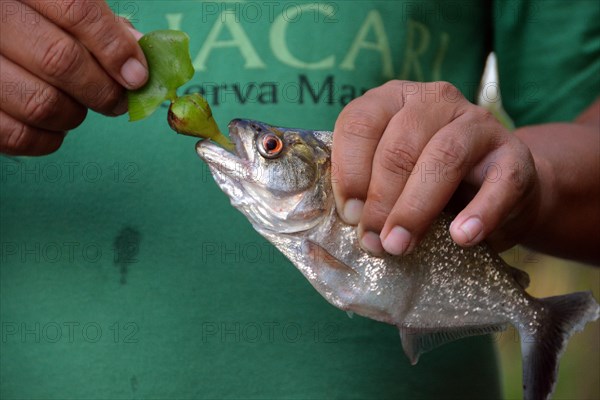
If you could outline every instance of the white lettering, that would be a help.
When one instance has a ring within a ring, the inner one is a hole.
[[[356,59],[361,49],[373,50],[381,53],[382,65],[382,75],[387,78],[394,78],[394,73],[391,52],[388,38],[385,32],[383,21],[380,14],[377,10],[371,10],[368,14],[355,39],[351,46],[349,51],[342,63],[340,65],[340,69],[350,70],[354,70]],[[374,32],[376,39],[374,42],[366,41],[370,31]]]
[[[224,11],[221,16],[215,22],[193,64],[195,69],[202,71],[207,70],[206,63],[212,51],[216,49],[220,49],[234,47],[238,48],[245,61],[244,68],[249,69],[256,69],[265,68],[266,66],[259,56],[247,35],[240,24],[235,22],[235,18],[226,18],[225,13],[230,13],[230,11]],[[223,28],[227,28],[231,36],[230,40],[218,40]]]
[[[290,21],[296,22],[302,14],[302,10],[315,10],[325,15],[329,15],[334,11],[332,6],[325,4],[311,3],[309,4],[297,5],[293,8],[288,8],[277,17],[273,23],[270,32],[270,45],[275,56],[283,63],[292,67],[308,69],[320,69],[333,68],[335,63],[335,56],[331,55],[316,62],[308,62],[300,60],[291,53],[287,45],[286,40],[287,29]]]

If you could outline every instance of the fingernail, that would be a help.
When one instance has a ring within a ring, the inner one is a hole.
[[[392,229],[382,241],[382,245],[386,252],[393,255],[402,255],[406,253],[409,248],[411,241],[411,234],[404,227],[397,226]]]
[[[353,225],[358,225],[361,217],[362,211],[364,207],[364,202],[360,200],[356,199],[348,199],[345,204],[343,211],[343,215],[342,217],[346,223]]]
[[[363,233],[360,237],[360,245],[363,249],[372,254],[379,255],[383,253],[383,249],[379,235],[370,231],[368,231]]]
[[[466,244],[473,242],[480,235],[483,230],[483,225],[480,219],[476,217],[471,217],[460,226],[456,232],[461,237],[457,238],[462,242]]]
[[[138,42],[143,36],[143,34],[142,33],[138,31],[134,28],[132,27],[128,27],[129,30],[133,35]]]
[[[144,84],[148,76],[148,72],[141,62],[134,58],[129,58],[122,67],[121,72],[122,77],[125,81],[128,89],[134,89],[138,88]]]
[[[118,116],[123,114],[128,111],[128,101],[127,96],[122,96],[117,105],[112,111],[115,116]]]

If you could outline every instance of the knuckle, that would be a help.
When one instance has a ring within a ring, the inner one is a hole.
[[[461,91],[454,85],[448,82],[444,81],[439,81],[433,83],[437,92],[437,96],[441,101],[449,106],[456,107],[458,104],[467,103]]]
[[[95,87],[94,90],[88,93],[87,99],[92,109],[105,113],[110,113],[118,104],[123,93],[119,86],[118,86],[111,81],[101,86]]]
[[[367,191],[367,184],[361,184],[361,182],[368,182],[369,177],[368,172],[365,171],[364,165],[350,164],[342,170],[337,173],[337,178],[335,182],[342,192],[349,195],[362,198]]]
[[[413,98],[411,95],[418,91],[422,84],[418,82],[413,82],[398,80],[392,80],[385,83],[382,87],[382,89],[386,95],[387,98],[395,104],[396,108],[401,109]]]
[[[102,16],[101,4],[100,2],[85,0],[61,0],[61,8],[63,12],[63,23],[70,29],[77,29],[81,26],[85,26],[98,20]]]
[[[29,128],[24,124],[11,119],[2,124],[2,139],[0,142],[0,149],[4,152],[11,153],[26,150],[29,145],[28,140],[28,134]]]
[[[434,82],[439,92],[449,91],[447,92],[454,91],[458,91],[458,90],[455,85],[447,81],[435,81],[437,82]]]
[[[506,175],[505,180],[509,183],[516,194],[520,196],[528,192],[533,187],[533,183],[537,176],[532,156],[528,149],[516,150],[514,160]]]
[[[73,14],[77,9],[78,4],[82,4],[85,0],[60,0],[60,3],[62,10],[66,15]]]
[[[369,213],[373,215],[387,216],[390,213],[391,209],[386,203],[386,197],[381,190],[369,190],[367,198],[367,203],[365,207],[368,208]]]
[[[490,123],[494,124],[498,124],[496,117],[487,109],[482,107],[475,107],[474,115],[474,119],[476,123],[482,124],[486,124],[486,125]]]
[[[432,143],[432,147],[430,153],[431,158],[434,163],[444,166],[461,166],[468,158],[469,150],[465,144],[461,139],[453,140],[449,140],[436,140]]]
[[[129,45],[129,43],[120,36],[116,35],[111,31],[111,33],[104,35],[100,35],[100,40],[98,44],[98,51],[102,54],[105,59],[112,60],[125,57],[133,50]]]
[[[117,15],[116,18],[119,22],[120,23],[125,25],[130,28],[135,28],[133,24],[129,19],[122,16]]]
[[[437,89],[441,94],[446,95],[451,98],[460,97],[462,96],[462,94],[458,88],[456,86],[449,82],[445,81],[437,81],[439,82],[435,82]]]
[[[115,71],[119,70],[126,60],[136,54],[136,45],[131,35],[122,35],[119,27],[106,24],[98,25],[99,32],[95,33],[96,43],[93,52],[102,64]]]
[[[44,73],[50,77],[61,80],[68,78],[74,74],[80,66],[82,61],[82,56],[80,47],[75,41],[66,36],[62,36],[51,41],[43,54],[41,61],[41,66]]]
[[[349,109],[341,116],[340,121],[341,133],[344,140],[353,140],[357,138],[372,140],[376,140],[380,124],[375,116],[368,112],[363,110]]]
[[[48,85],[40,92],[36,91],[31,93],[28,93],[25,99],[24,109],[28,119],[35,123],[43,123],[55,117],[59,111],[59,104],[61,97],[57,89]]]
[[[64,136],[64,132],[53,132],[38,130],[17,120],[13,119],[0,111],[0,121],[3,121],[0,125],[0,152],[15,155],[40,155],[49,154],[57,150],[63,142]]]
[[[415,147],[407,143],[401,142],[394,142],[382,148],[380,157],[378,157],[378,164],[386,171],[390,172],[395,175],[400,175],[406,178],[411,174],[417,163],[420,153]]]
[[[527,187],[528,187],[527,183],[527,179],[523,179],[525,178],[522,173],[518,171],[518,168],[511,168],[506,178],[506,179],[510,184],[515,194],[520,195],[526,192]]]
[[[375,188],[371,186],[368,191],[367,199],[369,208],[369,211],[373,211],[376,214],[389,213],[390,210],[384,206],[385,201],[386,197],[381,189],[382,188]]]
[[[402,207],[402,213],[410,218],[410,219],[419,221],[424,219],[424,218],[427,213],[427,202],[426,200],[415,195],[409,195],[404,199],[404,203]]]
[[[403,91],[404,87],[405,86],[407,82],[406,81],[396,80],[390,80],[381,86],[382,89],[388,90],[392,92],[399,92]]]
[[[390,80],[381,85],[368,90],[360,97],[349,103],[348,110],[364,101],[370,101],[374,100],[379,103],[385,100],[386,108],[393,109],[397,111],[403,108],[407,100],[406,97],[408,93],[415,92],[415,87],[420,87],[421,83],[397,80]]]

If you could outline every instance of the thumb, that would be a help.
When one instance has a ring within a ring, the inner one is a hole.
[[[128,89],[136,89],[142,86],[148,79],[148,67],[143,53],[134,34],[126,24],[122,23],[122,19],[114,14],[104,1],[92,0],[64,0],[60,2],[49,2],[45,0],[22,0],[28,5],[79,40],[98,61],[106,72],[115,80]]]

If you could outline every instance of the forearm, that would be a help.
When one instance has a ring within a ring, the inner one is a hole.
[[[600,102],[596,102],[573,123],[556,123],[523,127],[514,133],[529,146],[534,158],[541,186],[541,198],[536,221],[524,238],[523,244],[549,254],[596,264],[600,263],[600,115]]]

